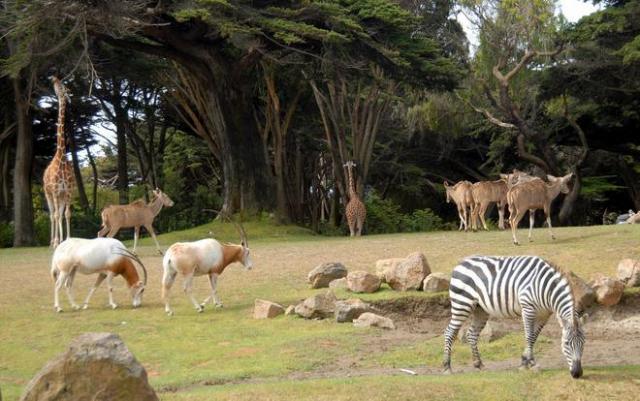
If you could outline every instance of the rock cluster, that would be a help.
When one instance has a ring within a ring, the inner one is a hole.
[[[348,272],[345,266],[338,262],[331,262],[329,263],[324,263],[319,265],[310,272],[309,272],[307,277],[308,281],[311,285],[311,288],[326,288],[334,280],[346,277]]]
[[[256,299],[254,305],[254,312],[253,317],[256,319],[263,319],[272,318],[285,313],[285,309],[280,305],[276,303],[266,300]]]
[[[635,287],[640,286],[640,260],[628,259],[628,258],[620,261],[617,268],[617,276],[618,280],[622,281],[627,287]]]

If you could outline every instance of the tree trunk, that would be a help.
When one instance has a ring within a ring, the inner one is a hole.
[[[574,210],[575,204],[579,196],[582,184],[581,183],[582,177],[579,169],[574,170],[574,182],[571,191],[564,197],[563,201],[558,217],[559,223],[562,225],[566,225],[570,223],[570,219],[572,214]]]
[[[122,114],[124,112],[120,109],[120,105],[113,105],[116,110],[116,125],[117,147],[117,165],[118,177],[117,186],[119,194],[119,204],[129,204],[128,187],[129,186],[128,177],[127,140],[126,131],[126,116]]]
[[[34,245],[34,231],[33,222],[34,218],[32,196],[31,190],[33,149],[33,145],[30,103],[20,78],[13,78],[14,95],[16,107],[17,134],[16,145],[16,155],[14,171],[13,191],[14,215],[14,247]]]
[[[97,210],[97,200],[98,178],[98,173],[96,164],[92,154],[91,153],[87,145],[86,149],[88,159],[92,169],[93,182],[92,199],[92,208],[94,215]]]
[[[79,198],[79,202],[82,208],[86,212],[90,211],[89,204],[85,189],[83,180],[80,169],[78,157],[77,146],[75,138],[72,131],[69,136],[70,140],[70,148],[72,156],[72,161],[76,183],[78,190]]]

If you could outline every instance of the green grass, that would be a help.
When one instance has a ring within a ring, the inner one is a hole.
[[[376,259],[404,256],[415,251],[424,251],[433,271],[449,272],[462,257],[472,254],[535,254],[548,258],[588,279],[597,272],[613,276],[618,262],[623,257],[639,257],[640,226],[620,226],[558,228],[556,242],[549,240],[546,230],[534,230],[534,243],[516,247],[510,243],[510,233],[497,231],[477,233],[443,232],[368,236],[356,239],[315,236],[303,228],[271,225],[261,222],[245,222],[253,255],[254,270],[248,272],[236,265],[230,267],[220,279],[218,292],[226,307],[196,314],[182,292],[182,282],[179,278],[172,293],[173,318],[165,316],[159,299],[161,262],[150,239],[144,238],[139,252],[149,271],[149,282],[142,309],[132,310],[122,279],[116,279],[115,297],[121,308],[114,311],[106,308],[106,291],[103,286],[95,295],[88,311],[70,312],[65,294],[61,293],[64,314],[54,314],[52,306],[52,284],[49,276],[50,250],[46,248],[0,249],[0,386],[4,400],[17,400],[25,384],[52,357],[64,351],[71,339],[86,331],[108,331],[118,333],[148,371],[151,384],[160,391],[163,400],[246,399],[395,399],[396,392],[406,399],[428,398],[469,399],[478,393],[479,399],[535,399],[535,391],[542,391],[547,399],[590,399],[589,394],[608,394],[602,399],[615,399],[619,385],[637,394],[639,366],[586,369],[588,381],[571,382],[566,371],[547,371],[535,376],[510,371],[455,375],[451,377],[432,376],[414,377],[391,376],[351,378],[321,378],[324,371],[348,373],[352,370],[420,366],[437,368],[441,357],[441,337],[418,341],[419,336],[399,340],[388,347],[377,346],[386,339],[378,330],[358,329],[329,321],[308,321],[284,316],[265,321],[254,320],[251,316],[254,299],[265,298],[287,306],[319,291],[307,288],[306,275],[318,262],[341,261],[351,270],[373,271]],[[232,225],[215,222],[186,231],[161,235],[159,239],[164,250],[171,242],[204,238],[210,230],[221,240],[237,241],[237,235]],[[481,345],[481,351],[486,361],[517,360],[522,347],[520,333],[508,336],[494,343]],[[419,292],[397,293],[388,289],[374,294],[360,295],[363,299],[373,301],[405,296],[440,297]],[[469,365],[470,357],[467,345],[457,344],[453,362],[454,366]],[[94,277],[77,276],[74,286],[76,298],[82,300]],[[208,295],[206,279],[200,278],[195,281],[195,292],[199,300]],[[307,374],[317,378],[299,383],[290,381],[291,374]],[[485,386],[492,386],[503,392],[492,398]],[[203,381],[229,383],[221,386],[200,386]],[[571,388],[578,392],[576,398],[569,397]],[[339,297],[353,296],[340,290]],[[538,346],[542,349],[546,346],[544,338]],[[526,231],[518,233],[526,241]],[[506,389],[513,387],[512,398]]]

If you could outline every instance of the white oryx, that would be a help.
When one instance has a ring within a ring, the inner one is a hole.
[[[202,312],[209,301],[213,301],[218,308],[223,306],[216,291],[218,277],[230,263],[239,262],[248,270],[253,267],[245,231],[241,226],[232,221],[240,233],[241,239],[241,244],[221,243],[214,239],[207,239],[191,242],[181,242],[172,244],[164,255],[163,262],[162,297],[165,303],[165,312],[169,315],[174,314],[169,305],[169,292],[179,271],[184,278],[184,291],[198,312]],[[193,277],[208,274],[211,287],[211,294],[199,305],[192,292]]]
[[[69,238],[60,244],[54,251],[51,268],[51,275],[55,283],[54,292],[54,307],[57,313],[62,311],[59,302],[59,290],[64,284],[72,308],[77,310],[81,307],[75,303],[71,289],[73,282],[76,273],[89,274],[98,274],[97,280],[89,292],[83,304],[83,309],[87,309],[90,298],[97,288],[106,278],[109,292],[109,304],[114,310],[117,306],[113,299],[113,293],[112,278],[121,274],[126,281],[131,293],[133,307],[140,306],[147,279],[146,269],[139,259],[133,254],[117,239],[109,238],[84,239],[78,238]],[[137,270],[135,262],[140,265],[142,274]]]

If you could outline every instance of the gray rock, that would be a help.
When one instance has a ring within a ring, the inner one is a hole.
[[[449,290],[450,279],[449,275],[444,273],[436,272],[430,274],[424,279],[423,284],[423,291],[428,292],[440,292]]]
[[[329,288],[332,289],[348,289],[347,278],[345,277],[342,278],[333,280],[329,284]]]
[[[595,303],[596,299],[596,295],[594,291],[588,283],[584,280],[572,272],[568,275],[571,282],[573,295],[576,302],[576,306],[578,310],[585,310]]]
[[[605,306],[612,306],[618,304],[624,291],[625,286],[623,282],[615,279],[600,275],[596,279],[589,283],[595,293],[597,302]]]
[[[365,271],[356,271],[350,272],[347,276],[347,285],[349,290],[356,293],[371,293],[375,292],[380,288],[381,282],[380,278],[373,274],[369,273]]]
[[[282,305],[265,300],[256,299],[254,305],[254,319],[263,319],[272,318],[284,313],[285,311]]]
[[[617,278],[624,283],[628,287],[635,287],[640,286],[640,261],[632,259],[627,258],[621,260],[618,265],[617,270]]]
[[[417,290],[422,288],[423,281],[431,272],[425,256],[418,251],[407,256],[404,261],[397,264],[394,268],[387,271],[386,276],[386,280],[390,287],[397,291]]]
[[[375,267],[376,275],[380,277],[381,281],[386,283],[387,272],[392,271],[397,265],[399,263],[405,260],[405,258],[391,258],[387,259],[383,259],[376,261]]]
[[[334,315],[335,308],[335,304],[337,300],[333,292],[330,290],[323,294],[317,294],[306,299],[295,307],[295,313],[300,316],[307,319],[320,318],[327,318]]]
[[[295,312],[295,305],[290,305],[286,308],[285,313],[285,315],[290,316],[288,315],[293,315]]]
[[[27,385],[20,401],[69,401],[88,400],[103,401],[120,400],[157,401],[158,398],[148,382],[146,371],[127,348],[118,335],[110,333],[86,333],[73,339],[67,351],[46,364]]]
[[[350,322],[357,318],[362,314],[371,310],[370,305],[359,299],[353,298],[355,299],[341,300],[337,301],[335,305],[335,317],[337,322],[341,323],[346,322]]]
[[[347,276],[347,270],[344,265],[338,262],[331,262],[320,264],[307,274],[308,282],[311,284],[311,288],[324,288],[328,287],[331,281]]]
[[[396,328],[394,323],[391,319],[369,312],[367,312],[362,314],[352,322],[355,327],[376,327],[386,329],[392,329],[392,330]]]

